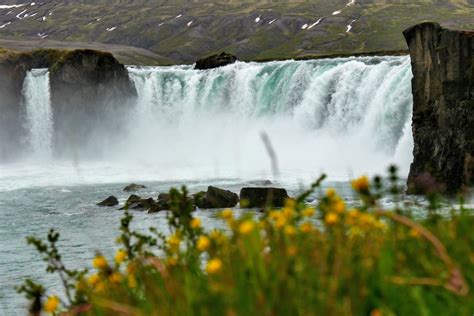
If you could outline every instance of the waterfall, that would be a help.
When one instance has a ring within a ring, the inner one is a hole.
[[[53,149],[53,121],[50,96],[49,74],[48,69],[33,69],[27,73],[23,86],[23,93],[25,101],[26,115],[26,129],[28,133],[28,139],[34,159],[47,159],[51,158]]]
[[[349,174],[364,172],[381,172],[391,163],[397,163],[407,174],[412,155],[413,144],[410,127],[412,107],[410,58],[406,57],[363,57],[300,61],[290,61],[259,63],[238,63],[213,70],[197,71],[190,66],[154,67],[128,67],[139,96],[130,123],[130,131],[134,135],[133,153],[142,152],[141,162],[207,175],[240,176],[268,173],[269,161],[261,139],[262,131],[269,136],[277,154],[281,170],[290,176],[299,177],[307,174],[312,177],[322,171],[338,178],[347,178]]]

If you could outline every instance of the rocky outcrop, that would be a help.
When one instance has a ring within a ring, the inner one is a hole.
[[[132,183],[132,184],[126,186],[123,190],[123,191],[127,192],[131,192],[138,191],[138,190],[146,188],[146,186],[139,184]]]
[[[110,207],[115,206],[119,204],[118,199],[114,196],[109,196],[108,198],[99,203],[97,203],[97,206],[104,207]]]
[[[417,184],[429,175],[435,179],[445,192],[456,192],[464,186],[472,186],[474,179],[474,32],[453,30],[444,28],[436,23],[422,23],[406,30],[404,34],[409,47],[414,78],[412,84],[414,103],[413,113],[414,157],[408,180],[409,193],[416,193],[420,191]]]
[[[198,60],[195,65],[195,69],[199,70],[203,70],[216,68],[220,67],[234,63],[238,60],[236,56],[222,52],[223,53],[214,55]]]
[[[290,198],[289,197],[286,190],[282,188],[256,187],[249,187],[245,188],[242,188],[240,192],[240,201],[241,207],[250,208],[263,208],[268,206],[277,207],[283,207],[286,199]]]
[[[202,209],[227,208],[235,207],[238,202],[239,202],[239,198],[237,194],[233,192],[215,187],[213,186],[209,186],[207,192],[200,192],[194,196],[195,200],[196,206]]]

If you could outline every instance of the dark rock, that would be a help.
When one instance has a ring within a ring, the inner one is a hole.
[[[216,68],[230,64],[234,63],[238,60],[236,56],[229,54],[222,52],[224,53],[214,55],[198,60],[195,65],[195,69],[199,70],[203,70]]]
[[[430,174],[437,183],[437,188],[442,188],[447,192],[457,192],[465,186],[472,186],[474,179],[474,60],[474,31],[461,31],[442,28],[438,23],[423,23],[403,31],[409,47],[412,64],[413,77],[412,86],[414,103],[413,108],[414,162],[412,163],[408,180],[408,193],[416,193],[420,176],[426,179],[426,174]]]
[[[254,187],[241,188],[240,195],[241,207],[246,207],[251,208],[272,206],[275,207],[280,207],[284,206],[285,200],[289,198],[286,190],[282,188]]]
[[[138,191],[138,190],[146,188],[146,186],[138,184],[133,183],[129,185],[124,188],[123,191],[127,192],[131,192]]]
[[[110,207],[115,206],[119,204],[118,199],[114,196],[109,196],[108,198],[101,202],[97,204],[97,206],[104,207]]]
[[[170,203],[169,202],[171,201],[171,197],[169,193],[160,193],[158,196],[158,200],[161,201]]]
[[[205,209],[235,207],[238,202],[239,202],[239,198],[237,194],[233,192],[215,187],[209,185],[207,192],[201,192],[194,195],[195,203],[197,207]]]

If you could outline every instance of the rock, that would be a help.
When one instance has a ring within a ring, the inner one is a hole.
[[[133,183],[129,185],[124,188],[123,191],[127,192],[131,192],[138,191],[138,190],[146,188],[146,186],[138,184]]]
[[[119,204],[118,199],[114,196],[109,196],[108,198],[101,202],[97,204],[97,206],[104,207],[110,207],[115,206]]]
[[[447,29],[436,23],[422,23],[408,29],[403,32],[409,47],[412,65],[413,77],[412,85],[413,97],[413,120],[412,125],[414,140],[414,160],[411,167],[408,179],[408,193],[417,193],[417,179],[427,179],[427,173],[438,183],[437,188],[443,188],[445,192],[452,193],[473,185],[474,181],[474,39],[474,31],[462,31]]]
[[[216,68],[235,63],[238,60],[236,56],[222,52],[223,53],[214,55],[201,59],[197,60],[195,65],[195,69],[199,70],[203,70]]]
[[[220,208],[224,208],[235,207],[238,202],[239,202],[239,198],[237,194],[233,192],[215,187],[209,185],[207,192],[201,192],[194,195],[195,203],[197,207],[204,209]]]
[[[241,188],[240,195],[241,207],[255,208],[271,206],[276,207],[283,207],[286,199],[290,198],[289,197],[286,190],[282,188],[256,187]]]

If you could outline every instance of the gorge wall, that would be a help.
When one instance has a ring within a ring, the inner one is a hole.
[[[136,96],[136,91],[129,78],[126,68],[115,59],[111,54],[92,50],[78,50],[68,51],[47,49],[34,51],[30,53],[20,53],[9,51],[0,51],[0,116],[0,160],[10,160],[21,151],[25,144],[26,127],[21,123],[21,117],[24,113],[24,104],[23,85],[27,72],[34,68],[49,68],[51,84],[51,99],[55,129],[61,130],[60,137],[55,140],[55,146],[69,146],[75,142],[81,142],[94,135],[88,135],[88,125],[91,121],[98,120],[104,122],[104,128],[113,128],[107,124],[106,113],[101,112],[102,104],[112,103],[116,104],[117,110],[127,104],[128,100]]]
[[[414,103],[413,110],[414,160],[412,164],[408,180],[409,193],[417,193],[425,183],[428,174],[434,178],[438,184],[440,191],[455,192],[474,183],[474,32],[446,29],[435,23],[422,23],[406,30],[404,34],[409,47],[412,64],[413,77],[412,86]]]

